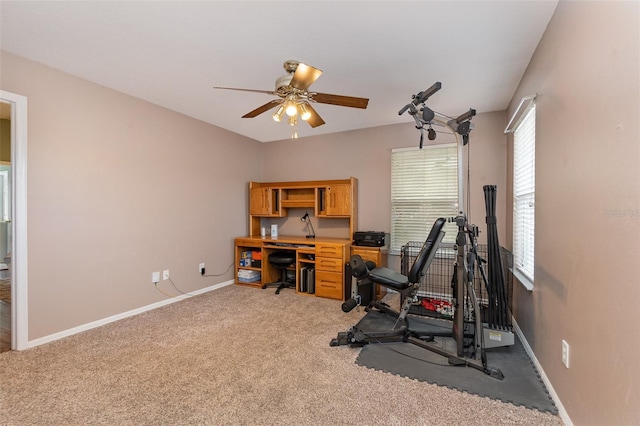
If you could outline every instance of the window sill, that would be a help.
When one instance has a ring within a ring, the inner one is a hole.
[[[524,286],[526,290],[531,291],[533,290],[534,284],[529,278],[516,269],[514,268],[510,268],[510,270],[516,279]]]

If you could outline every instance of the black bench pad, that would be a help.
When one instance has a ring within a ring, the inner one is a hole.
[[[407,277],[391,269],[384,267],[379,267],[369,271],[369,278],[374,282],[391,288],[397,290],[403,290],[411,286]]]

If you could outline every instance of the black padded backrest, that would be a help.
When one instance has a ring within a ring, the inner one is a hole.
[[[367,265],[363,260],[360,255],[356,255],[352,255],[349,262],[352,269],[352,276],[356,278],[361,278],[369,274],[369,269]]]
[[[446,222],[446,218],[438,218],[435,222],[421,250],[415,260],[409,272],[408,277],[410,283],[417,283],[426,272],[437,250],[438,246],[444,235],[442,228]]]

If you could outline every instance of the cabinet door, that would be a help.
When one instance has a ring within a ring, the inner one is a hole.
[[[269,215],[271,211],[271,192],[269,188],[250,188],[250,215]]]
[[[334,184],[326,188],[325,197],[326,197],[325,202],[326,208],[325,212],[326,216],[349,216],[351,213],[351,184]]]

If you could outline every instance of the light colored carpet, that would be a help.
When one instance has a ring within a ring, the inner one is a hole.
[[[25,351],[0,353],[0,422],[4,425],[170,425],[453,425],[519,424],[524,425],[562,425],[557,416],[358,366],[354,362],[360,349],[347,347],[329,347],[330,339],[359,320],[363,312],[342,313],[339,301],[296,295],[292,290],[273,295],[273,289],[263,290],[234,286],[228,287]]]
[[[10,304],[11,302],[11,281],[10,277],[5,279],[0,279],[0,300]]]

